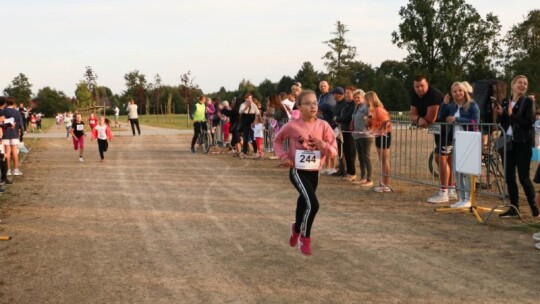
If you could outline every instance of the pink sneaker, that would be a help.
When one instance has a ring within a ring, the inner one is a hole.
[[[312,254],[311,246],[310,245],[311,241],[310,237],[300,237],[300,250],[303,254],[307,256],[311,256]]]
[[[300,233],[296,233],[294,227],[295,229],[295,223],[292,223],[291,227],[291,231],[289,243],[291,247],[295,247],[297,245],[299,237],[300,237]]]

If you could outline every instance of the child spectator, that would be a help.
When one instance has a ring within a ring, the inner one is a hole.
[[[219,115],[221,122],[224,141],[224,146],[229,146],[230,123],[230,118],[227,116],[231,114],[230,113],[231,109],[229,105],[229,102],[225,100],[226,101],[223,101],[220,107]]]
[[[262,148],[263,138],[263,133],[264,129],[263,127],[261,115],[260,114],[256,116],[255,120],[252,125],[252,127],[255,139],[257,151],[254,158],[260,158],[264,156],[264,153]]]
[[[295,247],[300,240],[300,251],[305,255],[312,255],[310,233],[319,205],[317,197],[315,192],[318,184],[319,172],[326,157],[332,157],[337,155],[336,139],[332,129],[326,121],[317,118],[318,105],[315,91],[307,90],[301,93],[296,102],[301,114],[301,119],[292,120],[284,126],[276,136],[274,143],[274,151],[281,161],[281,165],[290,168],[289,177],[292,183],[299,193],[296,209],[296,218],[291,228],[291,235],[289,241],[290,247]],[[284,145],[285,140],[289,140],[289,149],[285,152]]]
[[[37,116],[34,114],[32,114],[30,119],[31,131],[31,132],[35,132],[37,127]]]
[[[98,124],[92,131],[92,136],[90,140],[97,139],[98,145],[98,149],[102,163],[104,160],[104,154],[108,149],[108,140],[112,141],[112,135],[108,120],[101,116]]]
[[[117,128],[121,126],[119,120],[119,118],[120,110],[118,106],[117,105],[114,109],[114,116],[115,128]]]
[[[537,110],[536,113],[536,119],[534,124],[535,138],[535,147],[540,148],[540,110]]]
[[[72,135],[74,150],[79,150],[79,161],[83,163],[84,139],[85,135],[84,126],[84,122],[82,122],[82,117],[80,113],[76,113],[78,114],[75,114],[75,120],[72,124],[72,126],[70,130],[70,134]]]
[[[38,132],[41,132],[42,128],[42,121],[43,113],[39,112],[38,113],[36,116],[37,119],[36,122]]]
[[[389,122],[390,116],[375,92],[371,91],[366,93],[364,98],[367,106],[369,109],[370,114],[366,119],[367,126],[375,137],[375,146],[376,146],[379,159],[382,165],[382,171],[383,175],[378,187],[374,187],[374,192],[389,192],[392,190],[388,186],[390,183],[390,174],[389,151],[391,143],[391,126]]]

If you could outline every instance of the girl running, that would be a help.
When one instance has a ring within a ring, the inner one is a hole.
[[[75,120],[72,124],[71,128],[70,133],[72,136],[74,148],[74,150],[79,150],[79,161],[83,163],[84,139],[85,135],[84,126],[84,122],[82,122],[82,117],[80,113],[76,113],[78,114],[75,114]]]
[[[91,130],[93,131],[95,127],[96,127],[98,123],[98,119],[92,111],[88,119],[88,123]]]
[[[297,200],[296,215],[295,221],[292,225],[289,243],[291,247],[295,247],[300,240],[300,251],[305,255],[312,255],[310,234],[314,219],[319,207],[318,199],[315,192],[318,184],[319,172],[326,157],[333,157],[337,155],[336,139],[333,130],[326,121],[317,118],[318,105],[315,92],[311,90],[305,90],[300,93],[296,102],[301,115],[300,119],[292,120],[284,126],[276,136],[274,143],[274,151],[281,161],[281,165],[290,168],[289,177],[294,186],[300,194]],[[289,148],[287,153],[284,149],[284,141],[289,140]]]
[[[92,136],[90,140],[97,139],[98,144],[98,148],[102,163],[104,160],[104,152],[106,152],[108,148],[108,140],[112,141],[112,135],[109,123],[109,121],[102,116],[99,119],[98,125],[92,130]]]
[[[71,113],[66,113],[65,116],[64,120],[64,124],[66,129],[66,136],[67,140],[69,140],[69,136],[71,132],[72,122],[73,122],[73,118]]]

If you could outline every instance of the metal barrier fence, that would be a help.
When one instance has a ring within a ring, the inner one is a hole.
[[[440,172],[436,160],[446,157],[449,162],[455,165],[455,153],[451,153],[455,143],[455,136],[459,126],[465,130],[477,132],[481,132],[482,140],[481,152],[481,174],[473,179],[477,181],[473,184],[473,195],[483,195],[502,200],[501,206],[506,206],[507,190],[505,180],[505,173],[506,145],[499,152],[494,145],[498,137],[506,137],[504,130],[496,124],[460,124],[436,123],[427,128],[418,128],[409,121],[403,121],[391,120],[391,141],[389,163],[390,161],[390,174],[384,174],[382,160],[379,160],[380,168],[379,177],[389,176],[390,178],[418,184],[441,188]],[[455,168],[452,167],[452,178],[449,185],[449,189],[456,188],[453,183],[456,175]],[[500,206],[488,209],[491,211]],[[387,139],[383,135],[382,142]]]
[[[216,126],[212,127],[212,123],[208,121],[208,129],[211,136],[211,146],[224,147],[230,145],[230,141],[232,137],[232,129],[229,130],[229,135],[227,141],[225,141],[223,129],[225,122],[221,121]],[[276,131],[271,125],[270,122],[265,122],[264,125],[263,148],[264,152],[273,152],[273,141],[275,137]],[[285,143],[285,148],[288,149],[288,142]],[[287,120],[283,120],[283,125],[289,121]]]

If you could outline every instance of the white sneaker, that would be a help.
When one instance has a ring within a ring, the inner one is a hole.
[[[337,170],[335,169],[330,169],[327,171],[327,175],[332,175],[332,174],[337,172]]]
[[[535,248],[539,249],[540,251],[540,242],[535,244]]]
[[[323,174],[327,174],[327,170],[324,168],[323,168],[320,173]]]
[[[452,208],[469,208],[471,206],[471,202],[469,201],[461,201],[461,200],[449,206]]]
[[[18,169],[14,169],[13,171],[13,175],[16,176],[18,176],[23,175],[21,171]]]
[[[7,176],[11,176],[12,174],[12,173],[11,169],[8,169],[7,172]]]
[[[449,201],[448,195],[447,191],[438,190],[437,194],[436,194],[428,199],[428,202],[431,203],[445,203]]]
[[[373,191],[380,193],[391,192],[392,190],[391,191],[390,187],[382,185],[383,186],[377,186],[373,188]]]
[[[536,232],[538,233],[534,233],[532,237],[533,237],[534,240],[539,241],[540,241],[540,232]]]
[[[83,160],[84,162],[83,157],[79,157],[79,162],[83,162]]]
[[[448,198],[451,199],[458,199],[457,193],[456,189],[448,189],[447,194],[448,192]]]

